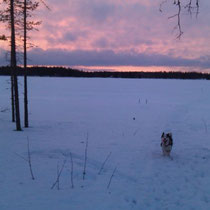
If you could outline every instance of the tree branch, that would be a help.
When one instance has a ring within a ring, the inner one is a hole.
[[[188,0],[187,4],[183,5],[183,0],[172,0],[174,5],[177,7],[177,13],[173,15],[168,17],[168,19],[178,18],[177,19],[177,24],[173,29],[173,31],[176,30],[178,31],[178,35],[175,37],[178,39],[180,39],[183,34],[181,20],[181,14],[182,8],[187,9],[187,11],[192,17],[193,11],[194,10],[196,10],[196,18],[198,17],[199,11],[199,0]],[[169,0],[165,0],[161,2],[159,7],[159,11],[162,12],[162,8],[163,4],[167,3],[168,1]]]

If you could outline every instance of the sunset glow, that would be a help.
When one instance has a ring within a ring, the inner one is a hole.
[[[110,71],[129,72],[136,72],[140,71],[145,72],[171,72],[190,72],[194,71],[204,73],[210,73],[210,68],[203,69],[203,68],[188,67],[180,66],[182,67],[172,66],[71,66],[71,68],[74,68],[86,71]]]

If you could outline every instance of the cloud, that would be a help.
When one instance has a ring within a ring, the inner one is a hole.
[[[81,4],[79,4],[78,14],[82,14],[82,17],[88,17],[91,22],[95,22],[99,24],[102,23],[104,23],[108,18],[113,16],[115,14],[116,8],[115,4],[107,2],[101,1],[83,1],[83,3]]]
[[[102,37],[98,39],[93,42],[92,45],[94,47],[104,49],[102,48],[107,48],[111,46],[111,44],[108,39],[107,39],[103,37]]]
[[[169,55],[173,50],[173,56],[191,59],[207,54],[210,50],[208,43],[209,41],[209,25],[207,20],[210,18],[210,13],[207,13],[207,9],[210,4],[208,1],[202,2],[198,19],[190,18],[184,9],[181,21],[184,33],[182,40],[178,42],[175,38],[177,32],[171,33],[177,22],[176,18],[168,20],[168,17],[176,13],[178,9],[169,1],[164,5],[162,14],[159,11],[159,2],[152,0],[132,0],[128,1],[122,0],[69,0],[61,1],[53,0],[48,2],[52,8],[52,12],[40,11],[39,15],[44,24],[41,27],[39,33],[32,34],[32,38],[37,46],[39,46],[43,49],[49,49],[82,50],[112,50],[116,52],[127,51],[134,49],[140,53]]]
[[[94,50],[88,51],[82,50],[66,51],[68,50],[50,49],[45,51],[41,49],[35,49],[29,52],[29,56],[31,60],[31,64],[46,65],[62,65],[73,66],[77,65],[92,66],[124,66],[122,65],[129,66],[181,66],[208,67],[210,66],[210,56],[201,57],[196,59],[184,59],[181,57],[176,57],[168,56],[160,54],[145,54],[132,51],[117,53],[111,50],[96,51]]]
[[[78,39],[78,34],[73,33],[69,32],[68,32],[64,34],[63,39],[65,41],[72,41],[70,42],[75,41]]]

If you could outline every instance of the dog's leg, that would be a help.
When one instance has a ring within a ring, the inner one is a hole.
[[[165,155],[165,151],[163,146],[162,145],[162,151],[164,157]]]
[[[173,160],[173,156],[172,158],[169,154],[168,158],[169,156],[170,160]]]

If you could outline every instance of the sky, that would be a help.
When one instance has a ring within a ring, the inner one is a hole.
[[[177,13],[177,7],[173,5],[173,0],[168,0],[162,6],[162,12],[159,11],[159,6],[162,0],[58,0],[46,0],[47,3],[51,10],[49,12],[42,4],[34,15],[34,18],[42,21],[38,31],[30,32],[31,41],[36,47],[29,49],[29,65],[36,65],[80,66],[82,68],[95,68],[99,66],[103,69],[135,69],[146,67],[149,69],[155,67],[163,67],[171,69],[183,69],[210,72],[210,26],[209,22],[210,18],[210,1],[206,0],[200,0],[200,5],[199,14],[197,18],[194,10],[191,16],[186,9],[182,9],[181,14],[181,23],[183,34],[181,39],[177,39],[178,31],[176,30],[177,22],[177,17],[169,19],[169,17]],[[8,50],[7,43],[0,41],[0,65],[5,65],[5,51]],[[182,0],[182,6],[186,5],[187,0]]]

